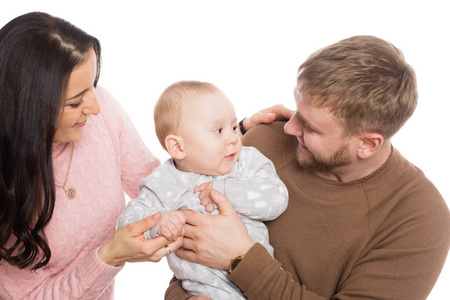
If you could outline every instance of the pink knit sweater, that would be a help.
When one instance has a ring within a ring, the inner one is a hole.
[[[56,203],[53,216],[46,230],[47,237],[52,253],[51,259],[48,265],[34,272],[29,269],[19,269],[4,262],[0,263],[0,299],[110,299],[113,295],[113,282],[115,275],[122,269],[108,266],[98,258],[97,251],[112,235],[115,230],[115,223],[124,208],[125,202],[124,191],[132,198],[138,196],[138,183],[140,179],[150,174],[160,163],[146,148],[130,121],[111,94],[98,86],[96,94],[102,111],[99,115],[90,117],[85,127],[85,131],[81,140],[76,142],[71,166],[66,187],[75,187],[77,194],[74,200],[67,199],[62,188],[56,188]],[[58,143],[53,148],[53,159],[55,174],[55,184],[63,185],[69,163],[72,144]]]

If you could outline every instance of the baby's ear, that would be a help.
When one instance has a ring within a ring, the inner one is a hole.
[[[165,146],[168,153],[175,159],[180,160],[184,158],[185,156],[185,152],[183,148],[183,140],[181,137],[174,135],[168,135],[165,139]]]

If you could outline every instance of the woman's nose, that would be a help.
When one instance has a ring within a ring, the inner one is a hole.
[[[97,115],[100,111],[100,107],[99,107],[96,95],[94,89],[92,88],[85,96],[85,106],[83,109],[83,113],[86,115]]]

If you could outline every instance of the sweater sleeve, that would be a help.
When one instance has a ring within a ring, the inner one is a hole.
[[[38,285],[31,289],[24,283],[30,275],[30,271],[26,270],[22,272],[14,267],[0,268],[0,278],[7,278],[12,275],[17,279],[19,275],[13,273],[21,272],[23,275],[19,281],[7,281],[2,280],[0,284],[0,298],[5,299],[59,299],[69,297],[72,299],[97,299],[113,281],[115,277],[122,267],[113,267],[108,265],[101,261],[97,255],[98,248],[96,248],[81,261],[75,269],[65,273],[61,272],[53,276],[48,277]]]
[[[257,150],[252,147],[243,147],[238,164],[239,172],[239,176],[225,176],[216,178],[213,184],[213,188],[223,193],[227,196],[237,212],[252,219],[266,221],[273,220],[282,214],[287,207],[288,201],[288,193],[284,184],[277,175],[273,163]]]
[[[119,150],[121,170],[121,178],[123,189],[128,196],[132,199],[138,197],[138,184],[139,180],[149,175],[160,163],[158,159],[150,152],[140,137],[129,117],[112,94],[103,88],[98,87],[96,91],[97,95],[105,99],[104,105],[101,108],[107,124],[107,129],[113,131],[112,135],[119,135],[117,140],[113,141],[119,144],[114,146]]]
[[[389,213],[380,221],[381,225],[373,235],[365,250],[352,267],[348,275],[338,288],[335,299],[347,299],[353,297],[369,299],[426,299],[437,280],[447,257],[450,245],[450,216],[448,207],[439,192],[427,180],[419,179],[412,179],[409,196],[397,202],[395,206],[389,209]],[[372,224],[377,217],[376,210],[371,216]],[[415,177],[422,178],[423,173],[421,172]]]
[[[325,300],[317,295],[306,290],[306,286],[293,281],[290,273],[281,269],[281,263],[274,259],[265,248],[262,244],[256,243],[249,251],[240,263],[229,276],[229,279],[239,286],[248,299],[271,299],[269,300],[281,299]]]
[[[248,299],[264,299],[273,300],[278,299],[282,300],[287,299],[320,300],[325,300],[325,298],[320,297],[313,293],[307,291],[305,286],[293,281],[291,274],[281,269],[281,263],[273,259],[265,247],[257,242],[249,251],[241,262],[228,277],[233,281],[243,292]],[[165,293],[165,299],[176,300],[184,300],[193,297],[185,291],[181,285],[181,281],[174,277]]]
[[[169,210],[170,206],[164,198],[159,196],[157,189],[158,185],[164,184],[159,179],[164,176],[165,164],[155,170],[153,174],[141,180],[139,187],[139,196],[128,203],[125,210],[118,219],[117,224],[117,228],[139,221],[158,212],[160,212],[162,216]],[[157,230],[159,223],[158,224],[143,234],[146,239],[158,237]]]
[[[293,281],[291,276],[288,272],[281,270],[281,263],[273,259],[265,247],[258,243],[249,250],[244,258],[229,276],[229,279],[239,286],[248,299],[266,299],[270,300],[281,299],[325,300],[325,299],[307,291],[305,286]],[[173,277],[165,294],[165,299],[183,300],[192,297],[182,288],[181,281]]]

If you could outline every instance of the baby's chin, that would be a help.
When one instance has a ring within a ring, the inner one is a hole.
[[[215,170],[216,171],[206,172],[209,174],[205,174],[203,175],[214,176],[222,176],[227,174],[231,172],[232,168],[226,169],[224,169],[219,171]]]

